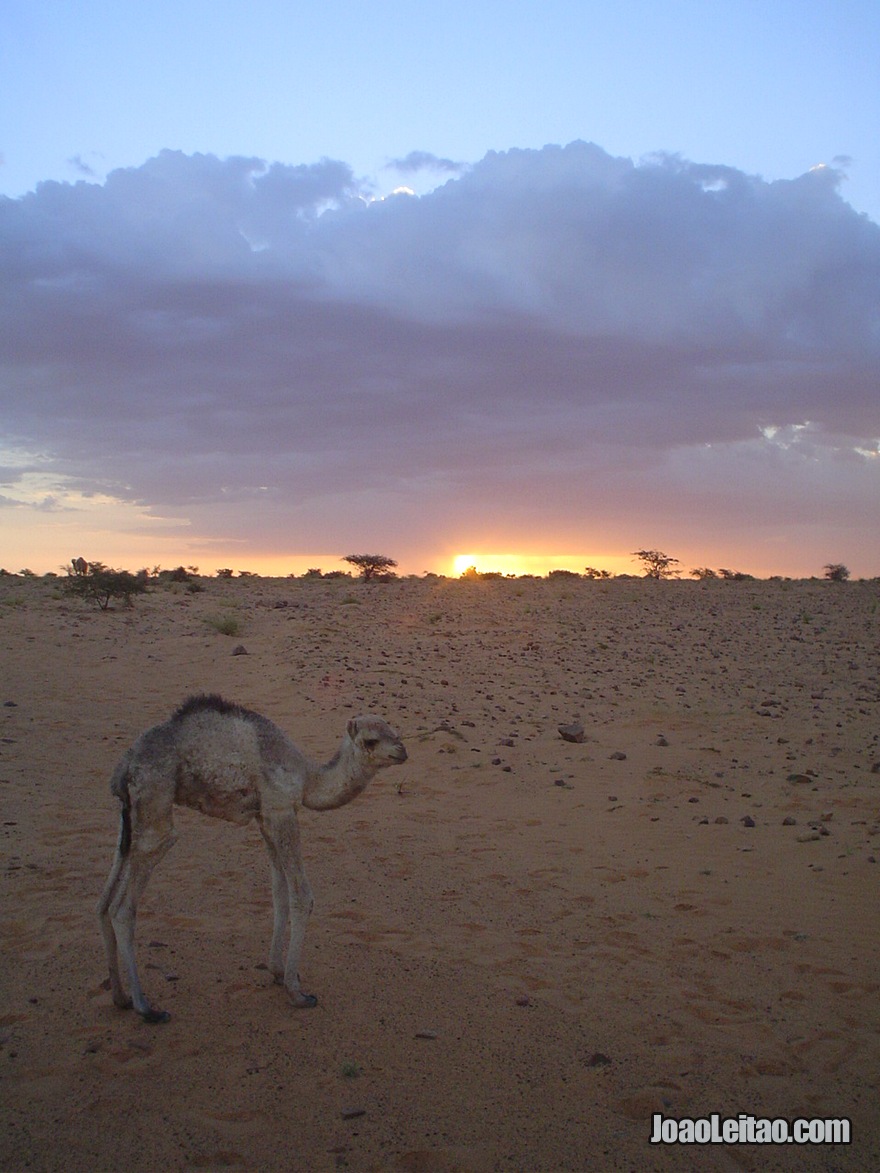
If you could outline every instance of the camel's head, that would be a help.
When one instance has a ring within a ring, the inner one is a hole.
[[[376,770],[407,761],[407,753],[399,734],[380,718],[375,716],[362,716],[351,719],[347,728],[348,736],[366,763]]]

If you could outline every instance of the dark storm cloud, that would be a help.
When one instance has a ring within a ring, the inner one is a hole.
[[[488,511],[555,509],[611,480],[621,484],[621,508],[644,491],[643,469],[659,469],[652,492],[673,509],[723,467],[728,501],[748,497],[756,466],[849,456],[877,482],[878,460],[865,456],[880,433],[877,387],[880,228],[842,202],[831,167],[772,184],[738,171],[659,155],[638,165],[579,142],[568,147],[488,155],[461,178],[420,199],[403,195],[367,202],[345,164],[329,160],[305,167],[166,152],[137,168],[112,172],[102,185],[45,183],[20,200],[0,199],[0,279],[2,283],[2,427],[8,443],[49,456],[54,473],[80,486],[208,520],[207,505],[240,502],[251,526],[256,492],[265,534],[286,532],[305,508],[316,519],[353,495],[378,494],[385,506],[450,512],[477,490]],[[701,452],[690,489],[667,461],[688,447]],[[807,422],[788,447],[759,430]],[[414,151],[408,165],[448,163]]]

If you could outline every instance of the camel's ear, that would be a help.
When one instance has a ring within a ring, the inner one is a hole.
[[[352,718],[348,723],[347,730],[349,736],[353,741],[356,738],[358,730],[358,718]]]

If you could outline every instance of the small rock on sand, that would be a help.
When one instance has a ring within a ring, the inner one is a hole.
[[[561,737],[568,742],[577,743],[583,743],[585,736],[585,731],[583,725],[579,723],[572,723],[558,726],[558,731]]]

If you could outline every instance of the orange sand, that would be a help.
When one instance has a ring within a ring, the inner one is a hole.
[[[0,789],[4,854],[0,1028],[0,1170],[106,1170],[864,1170],[880,1167],[880,937],[877,906],[880,871],[878,584],[406,580],[382,586],[341,580],[203,580],[203,593],[157,586],[131,609],[100,613],[41,580],[0,579]],[[138,922],[140,968],[148,994],[174,1017],[158,1027],[111,1006],[94,906],[116,846],[117,812],[107,779],[123,748],[193,691],[215,691],[268,715],[314,757],[329,758],[350,715],[374,710],[402,731],[411,759],[342,811],[302,814],[305,860],[317,901],[304,951],[303,986],[320,997],[315,1011],[295,1011],[264,969],[272,918],[267,863],[259,834],[179,811],[180,842],[153,876]],[[712,1114],[852,1119],[850,1147],[650,1146],[651,1117]],[[242,621],[240,635],[219,635],[204,620],[231,613]],[[562,741],[556,727],[580,719],[587,733],[582,745]]]

